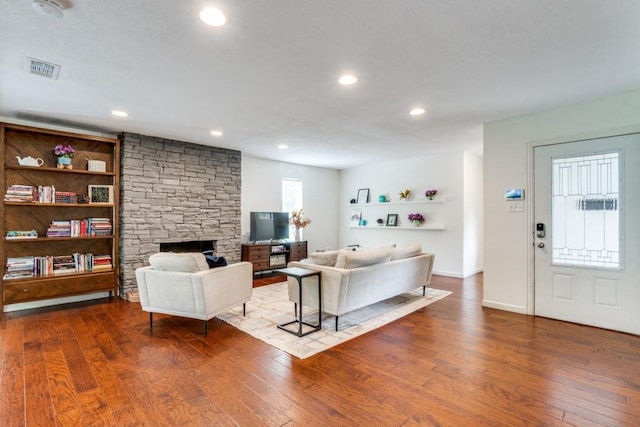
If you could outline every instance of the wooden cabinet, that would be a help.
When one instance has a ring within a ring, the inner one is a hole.
[[[0,303],[0,314],[4,304],[107,291],[112,295],[117,294],[118,268],[118,233],[119,141],[115,139],[12,124],[0,123],[0,187],[3,216],[0,226],[0,259],[3,263],[2,296]],[[54,147],[59,144],[72,146],[75,151],[70,167],[58,168]],[[15,275],[16,260],[31,260],[36,265],[31,276],[25,271]],[[52,259],[70,258],[75,261],[72,265],[53,272]],[[74,225],[70,236],[64,231],[57,233],[51,232],[53,222]],[[29,193],[23,189],[33,188],[32,197],[15,197],[17,187],[22,189],[21,194]],[[33,166],[21,165],[19,159],[34,158]],[[93,201],[85,203],[82,196],[89,196],[90,185],[94,194]],[[97,170],[88,170],[88,160],[97,161]],[[49,193],[59,196],[55,201],[41,196]],[[38,236],[21,237],[29,230]],[[100,192],[105,198],[97,198]]]
[[[286,267],[287,263],[291,261],[298,261],[307,257],[307,241],[301,242],[271,243],[243,244],[241,257],[242,261],[248,261],[252,263],[254,272],[266,271]]]

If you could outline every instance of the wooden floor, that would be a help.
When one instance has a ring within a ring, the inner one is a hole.
[[[640,337],[534,317],[481,308],[482,275],[463,280],[434,276],[432,287],[454,291],[452,295],[388,325],[311,358],[298,360],[218,320],[211,321],[207,339],[201,335],[201,321],[157,315],[152,335],[148,327],[148,315],[135,303],[102,301],[65,308],[5,314],[0,322],[0,425],[121,426],[138,425],[161,426],[322,426],[403,426],[426,425],[451,426],[600,426],[640,426]]]

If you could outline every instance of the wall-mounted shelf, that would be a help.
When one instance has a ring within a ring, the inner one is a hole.
[[[426,224],[419,226],[380,226],[376,225],[360,226],[349,226],[349,228],[358,229],[368,229],[391,230],[403,230],[426,231],[442,231],[446,230],[446,226],[441,224],[439,225],[434,225]]]
[[[425,199],[423,200],[416,200],[389,202],[374,202],[355,204],[349,204],[349,206],[356,207],[384,206],[393,205],[421,204],[443,203],[447,200],[444,198],[436,198],[432,200]]]

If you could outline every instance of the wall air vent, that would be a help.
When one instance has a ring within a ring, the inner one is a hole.
[[[53,79],[58,79],[58,75],[60,70],[60,65],[50,63],[30,57],[25,57],[25,69],[30,73]]]

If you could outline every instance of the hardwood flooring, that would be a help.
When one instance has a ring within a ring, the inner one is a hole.
[[[465,280],[434,276],[432,287],[454,291],[452,295],[388,325],[305,360],[296,359],[216,319],[210,322],[208,338],[201,335],[201,321],[156,315],[152,334],[148,327],[148,315],[137,305],[119,299],[5,314],[0,322],[0,424],[12,426],[180,426],[348,426],[359,425],[382,426],[636,426],[640,425],[640,337],[546,319],[481,308],[482,274]]]

